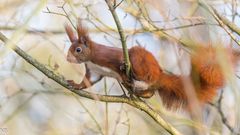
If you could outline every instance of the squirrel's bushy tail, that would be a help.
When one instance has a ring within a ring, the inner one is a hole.
[[[225,79],[222,68],[219,62],[219,57],[216,55],[221,55],[216,51],[219,51],[215,48],[209,47],[200,47],[190,54],[191,59],[191,63],[192,69],[190,75],[191,82],[193,85],[195,94],[200,104],[205,104],[203,103],[211,102],[216,95],[218,89],[222,88],[225,84]],[[189,96],[183,84],[183,79],[181,79],[181,76],[171,75],[165,74],[167,73],[162,73],[159,82],[161,87],[158,92],[162,100],[164,105],[169,108],[179,108],[180,106],[187,107],[185,106],[192,102],[188,100],[188,96]],[[225,48],[223,50],[227,57],[230,56],[230,63],[231,61],[233,66],[236,66],[237,61],[240,59],[240,51],[234,50],[230,50]]]

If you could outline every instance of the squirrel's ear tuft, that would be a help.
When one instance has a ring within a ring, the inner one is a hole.
[[[89,38],[85,36],[81,36],[79,39],[79,43],[81,43],[87,47],[88,47],[88,42],[87,44],[88,39]]]
[[[86,46],[88,46],[87,43],[89,40],[88,35],[88,31],[87,30],[82,24],[80,19],[78,19],[77,28],[78,38],[79,42],[85,45]]]
[[[88,33],[87,29],[83,26],[80,19],[78,19],[77,27],[78,39],[80,40],[81,37],[88,37]]]
[[[69,25],[66,24],[65,27],[65,31],[66,31],[69,38],[72,43],[74,41],[78,39],[76,38],[72,29]]]

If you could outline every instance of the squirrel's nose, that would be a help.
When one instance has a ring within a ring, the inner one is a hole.
[[[76,58],[71,54],[68,54],[67,57],[67,61],[73,63],[78,63]]]

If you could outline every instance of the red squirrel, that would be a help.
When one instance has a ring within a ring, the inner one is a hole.
[[[105,76],[112,77],[123,83],[125,87],[129,88],[131,86],[134,90],[134,94],[140,97],[151,98],[157,90],[165,106],[169,108],[177,108],[183,105],[187,105],[188,101],[182,80],[182,76],[175,75],[164,72],[153,55],[148,51],[142,47],[138,46],[134,46],[128,50],[131,64],[131,72],[132,84],[129,85],[129,79],[126,75],[122,67],[124,64],[123,51],[119,48],[106,46],[95,42],[90,39],[87,29],[79,22],[77,26],[77,31],[78,37],[75,36],[73,31],[68,25],[64,26],[71,43],[67,56],[67,60],[72,63],[85,63],[86,71],[85,79],[89,80],[91,86],[102,79],[101,78]],[[190,54],[192,70],[189,76],[192,80],[197,98],[201,104],[211,101],[219,88],[223,87],[225,82],[223,73],[219,63],[217,62],[216,51],[213,47],[197,47],[191,55]],[[79,84],[76,83],[72,80],[68,80],[69,85],[80,90],[88,87],[84,81]],[[239,56],[239,53],[233,53],[225,49],[233,64],[237,63],[235,58]]]

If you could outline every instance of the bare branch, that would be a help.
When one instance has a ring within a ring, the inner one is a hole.
[[[116,9],[119,5],[120,7],[121,3],[125,0],[121,0],[118,4],[115,5],[114,3],[114,9]]]
[[[230,21],[225,17],[220,15],[214,8],[213,10],[214,12],[221,21],[227,26],[228,26],[228,28],[232,30],[232,31],[236,33],[240,36],[240,29],[237,25]]]
[[[226,27],[227,26],[216,13],[216,10],[205,2],[206,1],[200,0],[198,0],[199,4],[200,5],[208,11],[215,19],[219,24],[227,33],[240,47],[240,42],[233,34],[228,28],[230,26]]]
[[[119,19],[115,11],[115,9],[113,5],[111,4],[110,0],[105,0],[112,15],[116,24],[119,34],[119,37],[120,35],[123,50],[125,63],[126,67],[126,73],[129,78],[130,74],[131,63],[130,63],[128,51],[126,43],[126,38],[122,27]]]
[[[233,127],[231,127],[228,123],[227,119],[224,114],[222,110],[221,103],[222,105],[223,94],[223,90],[221,90],[220,96],[217,102],[217,104],[214,104],[210,103],[210,105],[216,108],[221,118],[222,123],[228,128],[230,132],[236,134]]]

